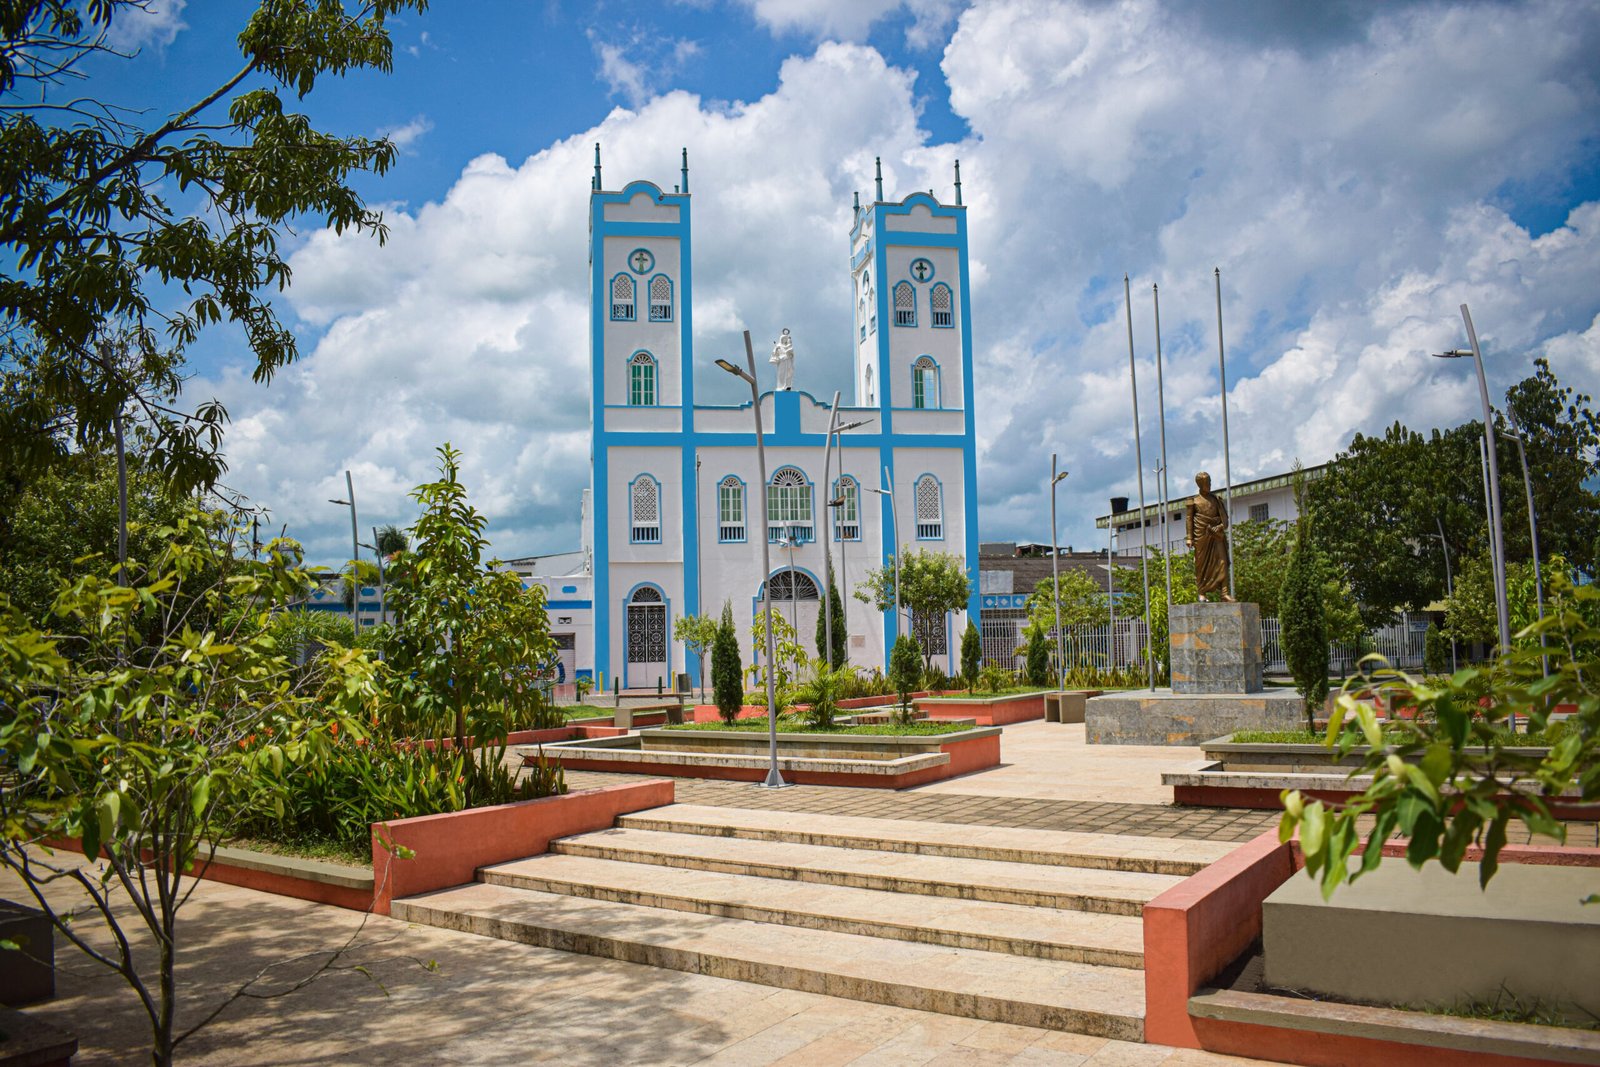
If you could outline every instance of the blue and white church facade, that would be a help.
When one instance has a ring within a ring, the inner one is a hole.
[[[718,374],[716,356],[743,366],[743,352],[695,353],[692,203],[686,179],[670,194],[646,180],[604,190],[597,156],[590,211],[593,591],[593,668],[608,687],[653,688],[700,666],[672,636],[674,621],[683,614],[717,614],[731,602],[746,666],[753,662],[750,624],[770,592],[780,613],[793,620],[810,655],[826,580],[825,546],[840,580],[849,661],[861,667],[881,666],[903,622],[849,596],[869,571],[891,562],[896,543],[961,555],[973,581],[966,611],[907,621],[937,663],[952,671],[967,618],[977,619],[979,545],[966,218],[958,178],[954,205],[921,191],[896,202],[883,200],[881,177],[875,202],[857,207],[849,239],[849,267],[855,300],[853,382],[763,392],[760,399],[767,471],[765,486],[759,474],[751,404],[720,406],[695,403],[696,374]],[[837,421],[866,423],[845,433],[826,486],[824,448],[834,388],[844,395]],[[797,338],[802,383],[808,355],[823,339]],[[769,540],[772,573],[762,573],[761,537]],[[892,477],[896,515],[889,513],[885,471]],[[762,529],[762,492],[771,511],[769,528]]]

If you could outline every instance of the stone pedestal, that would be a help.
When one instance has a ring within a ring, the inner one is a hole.
[[[1259,607],[1254,603],[1200,603],[1173,605],[1170,616],[1171,690],[1179,694],[1241,694],[1262,692],[1263,683]]]
[[[1171,689],[1122,692],[1089,699],[1086,705],[1086,741],[1097,744],[1196,745],[1239,730],[1294,730],[1303,723],[1302,699],[1294,689],[1264,689],[1258,605],[1206,602],[1172,606],[1170,618]]]

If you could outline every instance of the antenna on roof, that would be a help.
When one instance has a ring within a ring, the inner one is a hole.
[[[961,189],[962,185],[960,171],[960,163],[958,158],[954,163],[955,181],[954,179],[955,197],[955,202],[956,206],[961,206],[963,202]]]
[[[595,143],[594,163],[593,190],[598,191],[602,189],[600,142]]]
[[[883,180],[881,164],[881,157],[875,157],[876,175],[876,200],[880,202],[884,200],[883,185]]]

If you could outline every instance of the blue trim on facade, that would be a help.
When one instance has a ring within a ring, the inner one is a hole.
[[[640,247],[629,252],[625,258],[628,269],[635,275],[642,277],[653,269],[655,265],[655,255],[648,249]],[[649,261],[641,265],[636,265],[635,260],[641,252]]]
[[[661,393],[660,367],[659,362],[651,352],[646,349],[637,349],[625,360],[624,371],[625,375],[624,384],[627,391],[627,403],[623,405],[604,405],[607,409],[618,407],[653,407],[660,406],[659,401]],[[642,354],[648,358],[651,372],[650,404],[635,404],[633,400],[632,375],[637,357]]]
[[[572,600],[553,600],[547,601],[546,608],[551,609],[574,610],[588,610],[593,608],[593,601],[574,599]]]

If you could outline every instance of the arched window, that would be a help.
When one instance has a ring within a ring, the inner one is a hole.
[[[834,538],[836,540],[860,540],[859,507],[859,486],[853,477],[843,476],[836,483],[835,499],[842,501],[834,510]]]
[[[614,321],[635,321],[635,300],[636,286],[632,277],[626,274],[617,274],[611,284],[610,319]]]
[[[769,588],[773,601],[820,601],[820,592],[816,583],[808,574],[792,569],[784,569],[774,573],[758,599],[764,599]]]
[[[650,475],[644,473],[634,480],[630,487],[630,520],[631,542],[641,544],[657,544],[661,542],[661,508],[659,483]]]
[[[719,542],[742,542],[746,540],[745,497],[745,483],[735,475],[728,475],[718,484]]]
[[[863,272],[863,290],[866,302],[866,328],[868,332],[875,332],[876,326],[876,299],[869,272]]]
[[[631,602],[635,604],[650,603],[663,603],[663,598],[660,591],[652,586],[645,585],[638,588],[632,595]]]
[[[912,408],[917,409],[936,409],[940,407],[939,370],[934,360],[928,356],[921,356],[912,365]]]
[[[953,327],[953,299],[951,290],[947,284],[941,282],[935,285],[930,292],[931,323],[934,328],[948,328]]]
[[[870,364],[865,369],[865,378],[866,396],[865,403],[870,406],[876,403],[873,385],[873,370]]]
[[[652,406],[656,404],[656,379],[657,365],[652,355],[645,351],[638,351],[629,361],[629,381],[628,404],[632,406]]]
[[[894,313],[894,325],[898,327],[916,327],[916,306],[914,289],[910,282],[903,281],[896,284],[893,291]]]
[[[917,539],[922,540],[941,540],[943,536],[942,511],[942,489],[937,479],[930,473],[917,478],[914,488],[914,493]]]
[[[768,503],[769,541],[776,541],[786,537],[799,543],[814,540],[814,533],[811,488],[802,472],[793,467],[783,467],[774,472],[767,487]]]
[[[670,322],[673,318],[673,283],[666,275],[656,275],[649,283],[649,321],[654,322]]]

